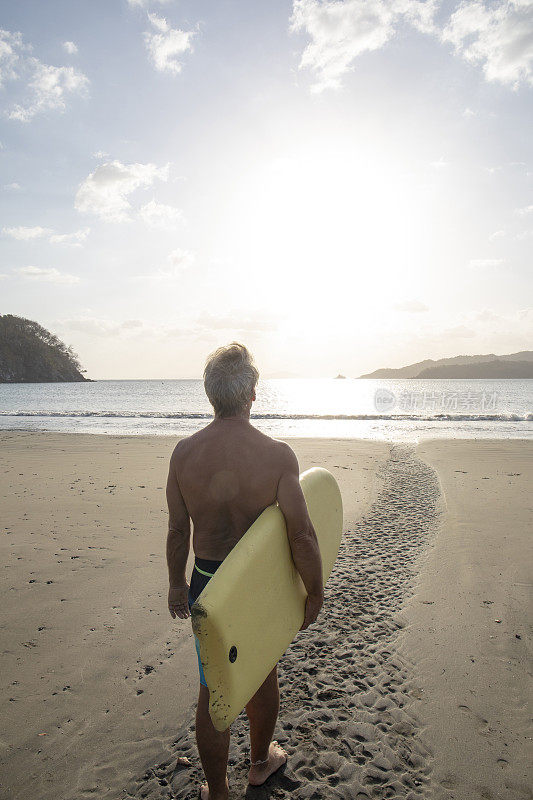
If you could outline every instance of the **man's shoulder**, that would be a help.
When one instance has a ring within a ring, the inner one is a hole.
[[[210,426],[208,425],[187,436],[180,437],[175,446],[171,458],[173,460],[179,460],[184,458],[200,444],[210,440],[212,434],[210,431]]]
[[[261,434],[265,439],[273,457],[280,468],[284,468],[292,466],[297,460],[295,453],[288,443],[282,440],[273,438],[265,434]]]
[[[191,444],[194,434],[193,435],[185,437],[180,438],[177,442],[173,450],[171,457],[171,461],[177,461],[187,453],[190,448]]]

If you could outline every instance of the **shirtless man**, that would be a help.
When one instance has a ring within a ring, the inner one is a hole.
[[[250,413],[259,374],[247,349],[241,344],[233,343],[217,350],[208,358],[204,373],[204,386],[215,413],[214,420],[200,431],[179,441],[171,457],[167,489],[169,516],[167,555],[170,582],[168,605],[172,618],[188,619],[191,606],[220,564],[262,511],[277,500],[286,520],[287,533],[295,565],[308,592],[302,630],[316,620],[323,602],[322,566],[317,540],[300,486],[298,460],[287,444],[264,435],[250,424]],[[276,666],[246,706],[250,726],[251,762],[248,781],[253,785],[260,785],[287,761],[287,754],[272,739],[279,709],[279,689]],[[197,745],[207,782],[200,790],[201,800],[228,800],[227,765],[230,731],[217,732],[208,713],[209,694],[198,653],[200,685],[196,717]],[[193,523],[193,544],[195,563],[189,587],[185,573],[189,550],[191,518]]]

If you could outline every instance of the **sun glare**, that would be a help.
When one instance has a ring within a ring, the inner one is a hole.
[[[417,244],[416,240],[422,214],[409,179],[376,158],[371,159],[325,147],[316,150],[263,160],[243,175],[227,205],[224,223],[225,249],[233,252],[238,269],[244,264],[251,264],[248,291],[263,302],[290,307],[293,321],[317,312],[335,322],[339,307],[348,303],[353,310],[355,302],[361,314],[373,315],[397,297]],[[333,299],[335,303],[329,314],[327,309]]]

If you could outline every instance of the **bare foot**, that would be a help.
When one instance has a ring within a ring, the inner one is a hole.
[[[220,795],[216,795],[211,796],[209,792],[208,784],[203,784],[200,789],[200,800],[227,800],[229,796],[229,785],[227,777],[226,780],[226,788],[224,794]]]
[[[269,746],[268,762],[258,765],[251,765],[248,778],[251,785],[258,786],[262,784],[275,772],[287,762],[288,755],[275,740]]]

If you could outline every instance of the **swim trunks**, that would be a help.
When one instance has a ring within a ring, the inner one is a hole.
[[[188,596],[188,604],[190,609],[222,562],[203,559],[195,557],[195,562],[191,578]],[[200,656],[199,642],[195,634],[195,644],[198,660],[200,684],[207,687]]]

